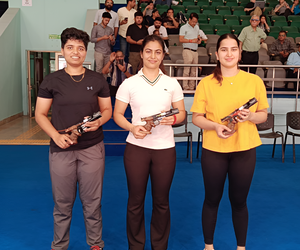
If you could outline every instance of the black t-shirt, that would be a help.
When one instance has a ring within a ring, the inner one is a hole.
[[[245,7],[246,8],[253,8],[254,7],[254,3],[253,2],[249,2]],[[254,9],[250,11],[245,11],[246,15],[250,15],[250,14]]]
[[[69,74],[68,75],[64,69],[55,72],[45,77],[40,87],[38,95],[39,98],[53,99],[52,106],[52,115],[51,122],[56,130],[63,130],[68,128],[83,121],[84,117],[92,115],[99,110],[98,97],[106,98],[110,96],[110,93],[108,84],[102,75],[86,68],[84,78],[80,82],[73,81]],[[84,133],[78,139],[78,144],[73,145],[66,149],[62,149],[56,145],[51,138],[50,145],[51,152],[70,151],[88,148],[102,141],[104,137],[102,127],[101,127],[96,131]],[[72,77],[77,81],[79,81],[82,77],[82,75]]]
[[[137,40],[143,39],[148,35],[148,31],[146,27],[143,24],[141,28],[139,28],[135,23],[131,25],[130,25],[127,30],[126,36],[130,36],[134,41],[139,41]],[[140,52],[141,46],[141,45],[134,44],[130,44],[130,52]]]

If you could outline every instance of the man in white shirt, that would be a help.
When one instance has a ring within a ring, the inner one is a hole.
[[[120,8],[117,13],[118,14],[119,22],[119,29],[120,49],[123,53],[125,56],[125,58],[128,58],[129,54],[129,45],[126,40],[126,36],[127,30],[128,27],[135,22],[134,19],[134,15],[136,11],[134,8],[136,4],[136,0],[127,0],[127,6],[125,7]]]
[[[168,36],[166,28],[163,26],[162,25],[162,18],[160,17],[156,17],[154,21],[154,25],[150,26],[148,29],[149,36],[150,35],[152,35],[155,30],[158,30],[159,32],[160,37],[163,39],[167,46],[168,48]]]
[[[205,42],[207,41],[207,38],[203,31],[199,29],[198,22],[198,13],[191,13],[189,19],[188,23],[184,25],[180,28],[179,35],[179,41],[183,46],[183,50],[182,54],[184,62],[184,64],[198,64],[198,54],[197,50],[198,48],[198,44],[200,44],[202,40]],[[197,67],[184,67],[183,77],[196,77],[197,73]],[[196,80],[183,80],[183,90],[194,90],[196,85]]]
[[[102,16],[104,12],[106,12],[110,13],[111,17],[110,21],[108,24],[108,26],[112,28],[114,32],[114,36],[116,40],[116,38],[118,33],[119,25],[119,20],[118,16],[116,12],[112,10],[114,2],[111,0],[106,0],[105,3],[105,8],[103,9],[98,10],[95,16],[94,22],[93,24],[94,26],[101,23],[102,21]]]

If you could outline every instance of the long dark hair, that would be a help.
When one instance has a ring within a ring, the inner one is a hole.
[[[225,39],[229,39],[227,38],[234,39],[236,41],[238,46],[239,46],[239,42],[238,38],[234,35],[230,33],[228,33],[220,36],[217,42],[217,44],[216,51],[218,52],[221,42]],[[215,78],[221,85],[223,78],[222,74],[219,59],[217,62],[217,65],[213,72],[213,78]]]
[[[141,50],[140,48],[141,53],[142,53],[146,45],[150,42],[152,42],[157,41],[160,45],[162,48],[163,54],[165,54],[164,44],[165,45],[163,40],[160,36],[156,35],[152,34],[154,35],[149,35],[145,37],[141,46]],[[164,66],[163,61],[162,59],[160,66],[159,67],[161,71],[165,74],[167,73]],[[143,66],[143,60],[141,60],[141,61],[138,68],[140,70]]]

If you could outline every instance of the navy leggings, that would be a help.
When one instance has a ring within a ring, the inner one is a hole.
[[[202,223],[204,238],[206,244],[213,244],[213,240],[219,204],[221,200],[225,181],[228,174],[229,190],[229,197],[232,209],[232,218],[237,242],[237,246],[245,246],[248,224],[248,211],[246,202],[252,179],[255,167],[256,157],[256,148],[245,151],[229,153],[221,153],[215,152],[205,149],[202,150],[202,156],[201,160],[205,189],[205,198],[202,213]]]

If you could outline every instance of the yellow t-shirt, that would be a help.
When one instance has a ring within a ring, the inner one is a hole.
[[[240,70],[236,76],[232,77],[223,77],[222,85],[211,75],[203,78],[197,87],[191,111],[196,113],[205,114],[207,119],[217,123],[222,124],[221,119],[225,117],[254,97],[259,101],[249,109],[252,113],[269,107],[267,99],[265,87],[261,78],[253,74]],[[255,124],[249,121],[244,122],[238,122],[235,126],[236,132],[230,137],[226,139],[219,138],[215,130],[204,130],[203,137],[203,148],[213,151],[226,153],[227,152],[245,151],[258,146],[262,144]]]

